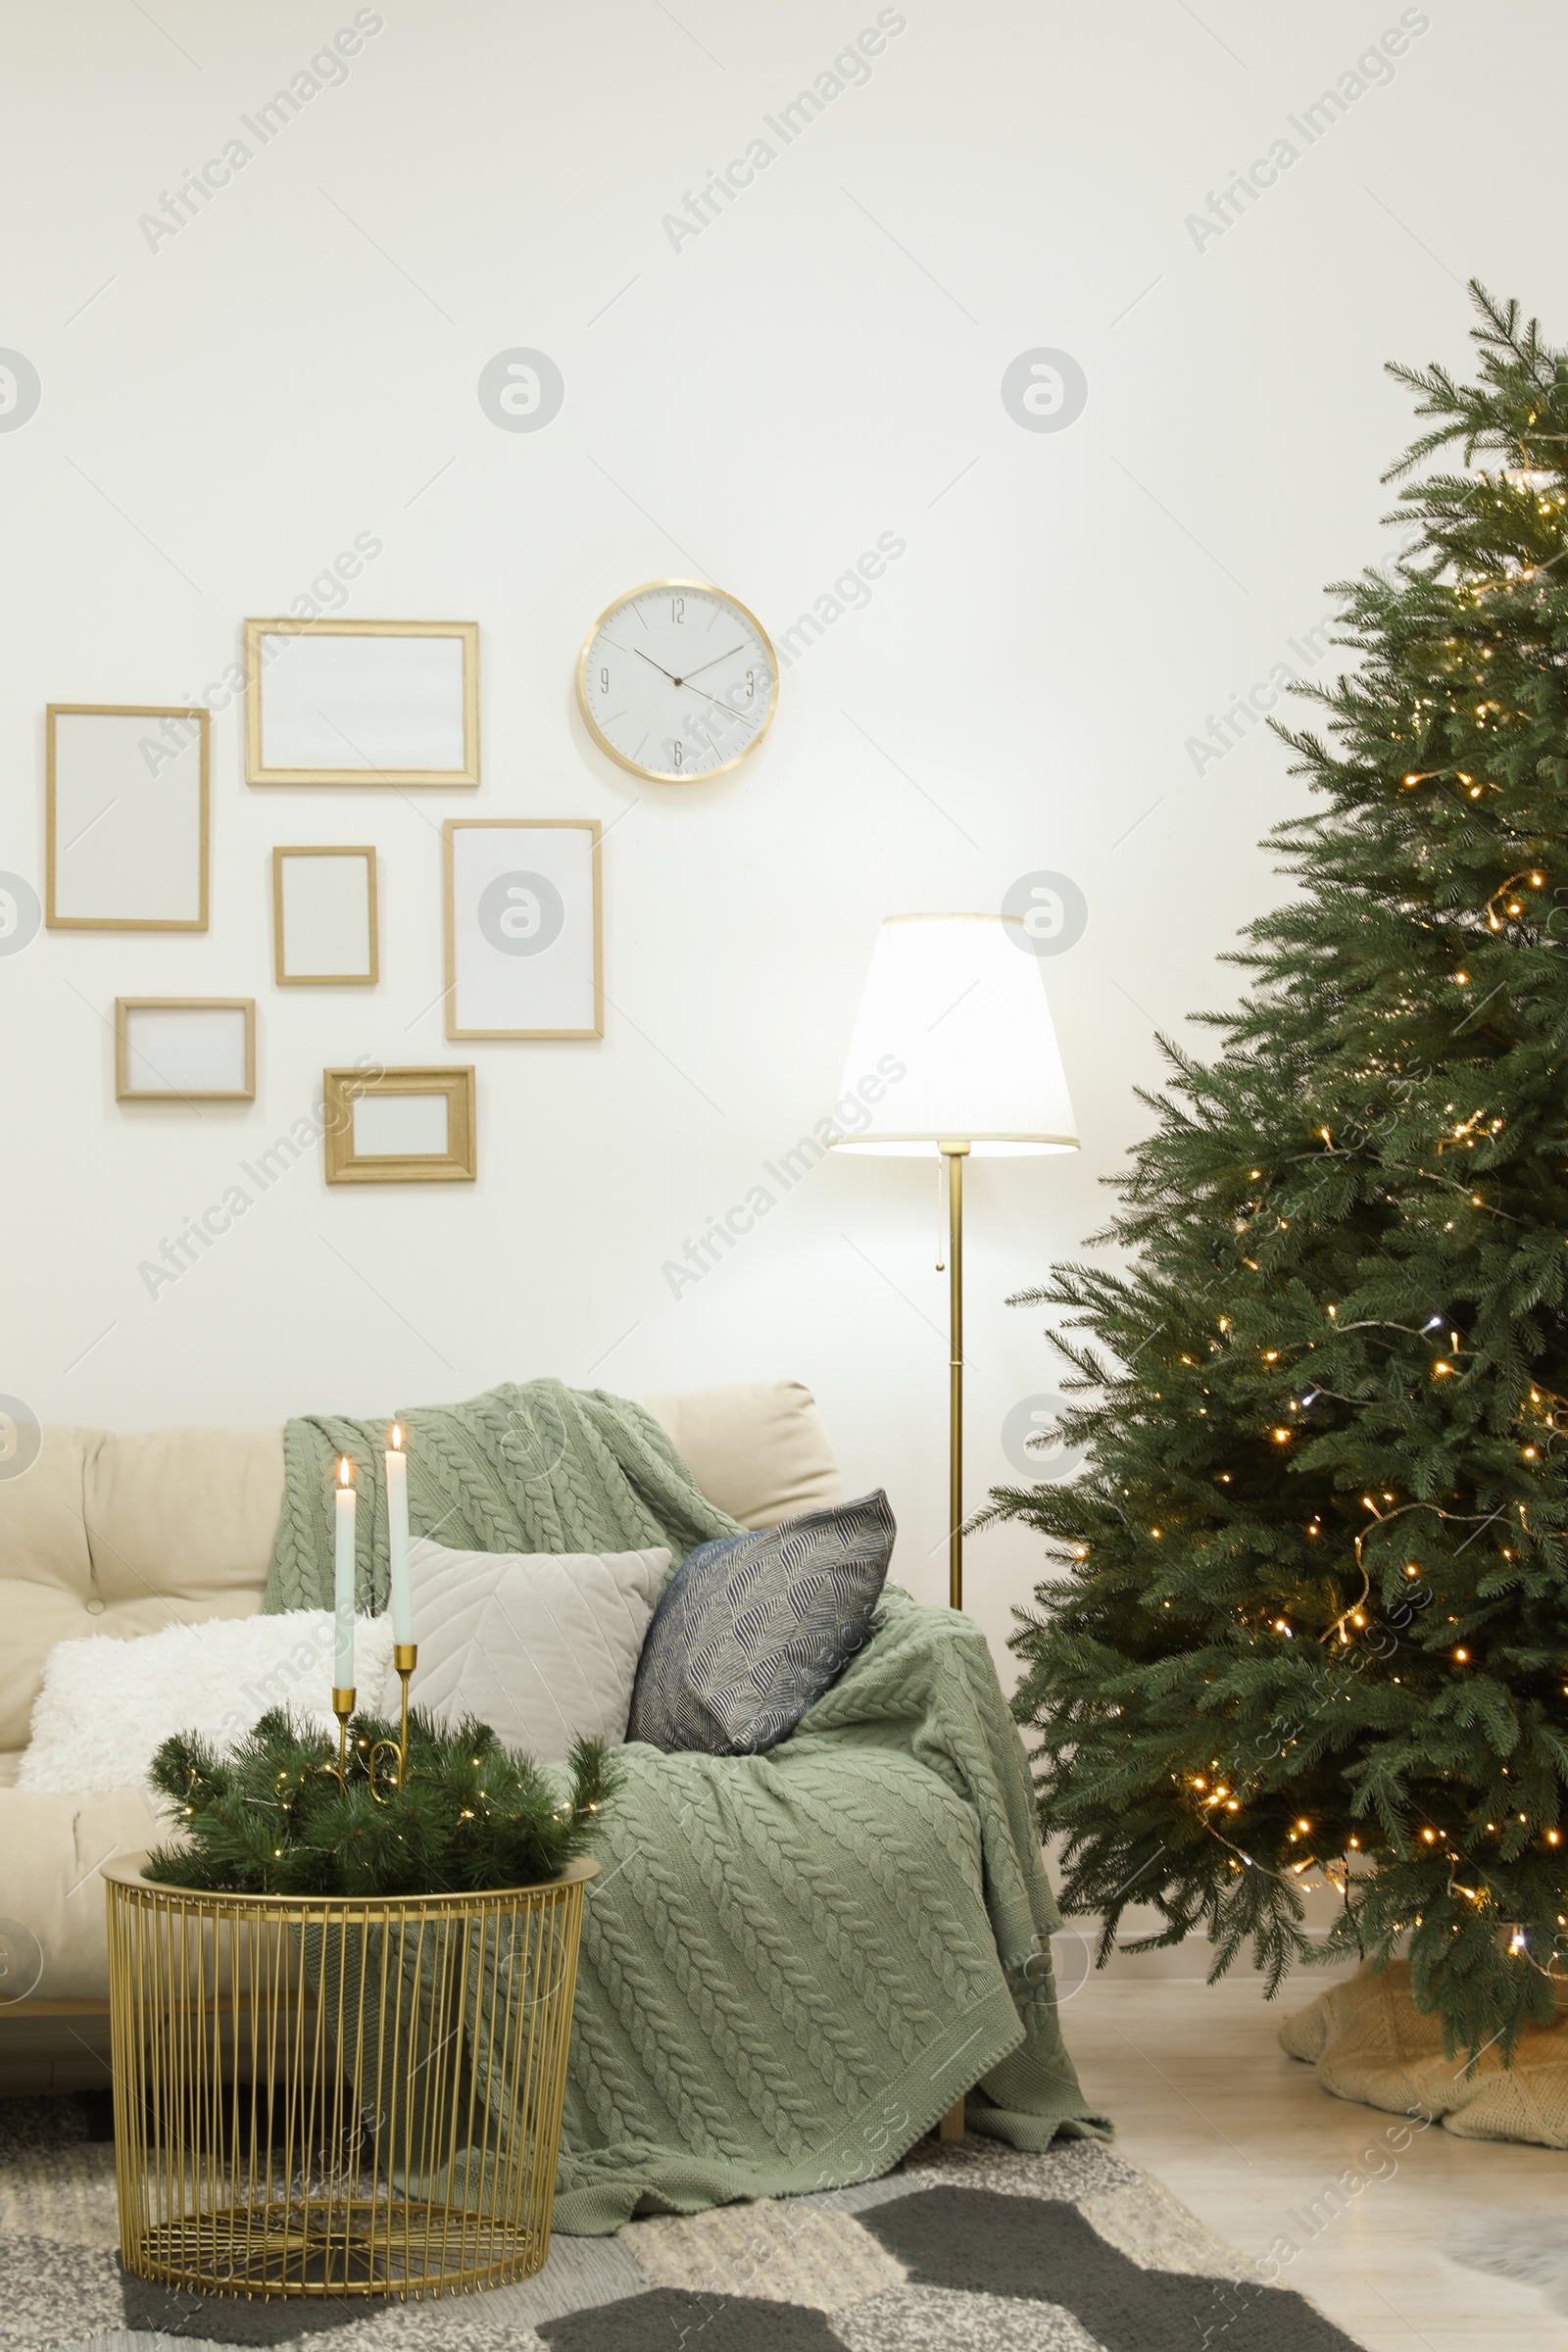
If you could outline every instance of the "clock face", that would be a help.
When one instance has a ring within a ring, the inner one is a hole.
[[[714,587],[695,582],[670,581],[647,584],[617,601],[595,623],[578,662],[577,696],[585,720],[600,746],[622,766],[655,780],[672,782],[714,776],[734,766],[764,734],[776,705],[778,672],[772,647],[759,620],[743,606]]]

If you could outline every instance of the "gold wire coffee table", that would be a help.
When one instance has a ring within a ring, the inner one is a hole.
[[[122,2258],[127,2272],[173,2286],[259,2297],[413,2296],[500,2284],[537,2271],[547,2253],[585,1891],[599,1865],[584,1859],[546,1885],[470,1894],[395,1897],[294,1897],[196,1891],[146,1881],[136,1858],[106,1866],[118,2193]]]

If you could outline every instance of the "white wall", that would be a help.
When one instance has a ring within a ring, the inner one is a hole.
[[[1187,743],[1326,613],[1324,585],[1373,556],[1408,405],[1381,362],[1464,357],[1472,270],[1560,329],[1560,12],[1432,3],[1395,72],[1310,145],[1288,124],[1401,17],[1393,0],[1076,7],[900,0],[905,28],[788,149],[762,124],[879,17],[872,0],[761,11],[727,0],[583,0],[572,6],[381,0],[381,30],[265,148],[239,125],[356,15],[348,0],[274,0],[267,9],[88,0],[71,9],[7,11],[10,249],[1,337],[39,370],[39,411],[1,442],[7,619],[0,682],[0,865],[41,884],[45,701],[180,702],[233,661],[242,616],[283,612],[360,532],[381,541],[346,611],[481,621],[485,784],[468,797],[248,790],[233,708],[214,719],[214,915],[205,937],[45,934],[0,964],[7,1259],[1,1386],[43,1417],[131,1427],[422,1402],[543,1372],[629,1391],[792,1373],[817,1390],[855,1489],[886,1483],[903,1528],[899,1571],[922,1594],[941,1592],[945,1487],[944,1281],[933,1271],[934,1178],[903,1162],[832,1161],[678,1301],[660,1266],[828,1106],[876,923],[889,910],[995,907],[1019,874],[1060,868],[1088,894],[1088,934],[1045,968],[1086,1147],[1079,1159],[978,1165],[970,1178],[971,1493],[1005,1473],[999,1433],[1008,1407],[1058,1379],[1037,1316],[1001,1303],[1094,1229],[1158,1066],[1152,1031],[1234,992],[1214,957],[1281,887],[1254,844],[1300,798],[1281,748],[1257,732],[1197,775]],[[787,675],[772,736],[739,773],[710,786],[641,790],[590,747],[571,701],[572,664],[587,623],[619,589],[674,571],[716,579],[781,631],[885,531],[908,551]],[[609,1026],[602,1046],[447,1046],[440,1028],[439,820],[480,812],[597,815],[606,824]],[[180,1282],[150,1298],[137,1266],[310,1103],[322,1067],[360,1054],[478,1062],[481,1173],[476,1188],[326,1193],[318,1157],[280,1182]],[[117,1107],[107,1017],[117,993],[255,994],[262,1051],[255,1107]],[[375,992],[274,991],[268,858],[273,842],[364,840],[382,853],[384,977]],[[564,372],[563,412],[541,432],[499,431],[475,397],[484,363],[516,345],[546,350]],[[1066,349],[1088,373],[1088,409],[1064,431],[1020,430],[998,389],[1009,361],[1038,346]],[[723,216],[674,248],[661,218],[759,134],[781,152]],[[998,1642],[1034,1574],[1033,1545],[1011,1533],[972,1544],[971,1602]],[[138,219],[238,132],[256,152],[197,219],[152,245]],[[1186,217],[1283,135],[1300,155],[1223,235]]]

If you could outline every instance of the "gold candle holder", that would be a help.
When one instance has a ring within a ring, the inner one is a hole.
[[[395,1742],[389,1740],[378,1740],[371,1746],[368,1760],[368,1771],[371,1796],[379,1802],[388,1802],[388,1792],[376,1787],[377,1758],[384,1754],[394,1760],[390,1774],[382,1767],[383,1779],[389,1780],[391,1791],[402,1788],[407,1766],[409,1712],[409,1684],[417,1660],[417,1644],[411,1643],[394,1643],[393,1662],[401,1682],[401,1719],[399,1740]]]
[[[339,1723],[339,1754],[337,1768],[340,1789],[346,1786],[346,1769],[348,1727],[355,1708],[357,1692],[354,1687],[343,1688],[334,1686],[332,1691],[332,1710]]]

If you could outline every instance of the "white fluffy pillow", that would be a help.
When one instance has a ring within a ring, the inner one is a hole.
[[[306,1610],[172,1626],[130,1642],[101,1636],[60,1642],[50,1651],[32,1715],[30,1742],[18,1767],[17,1788],[83,1796],[145,1784],[157,1746],[174,1731],[196,1731],[225,1748],[232,1747],[268,1708],[282,1705],[329,1734],[337,1729],[330,1705],[334,1658],[333,1613]],[[391,1664],[391,1622],[387,1616],[356,1620],[356,1668],[359,1710],[386,1715],[396,1708],[397,1679]]]
[[[446,1724],[471,1713],[493,1728],[505,1746],[525,1750],[540,1762],[564,1759],[577,1735],[623,1742],[642,1643],[672,1555],[664,1547],[616,1554],[520,1555],[451,1551],[426,1538],[410,1544],[415,1632],[420,1655],[411,1688],[412,1700]]]

